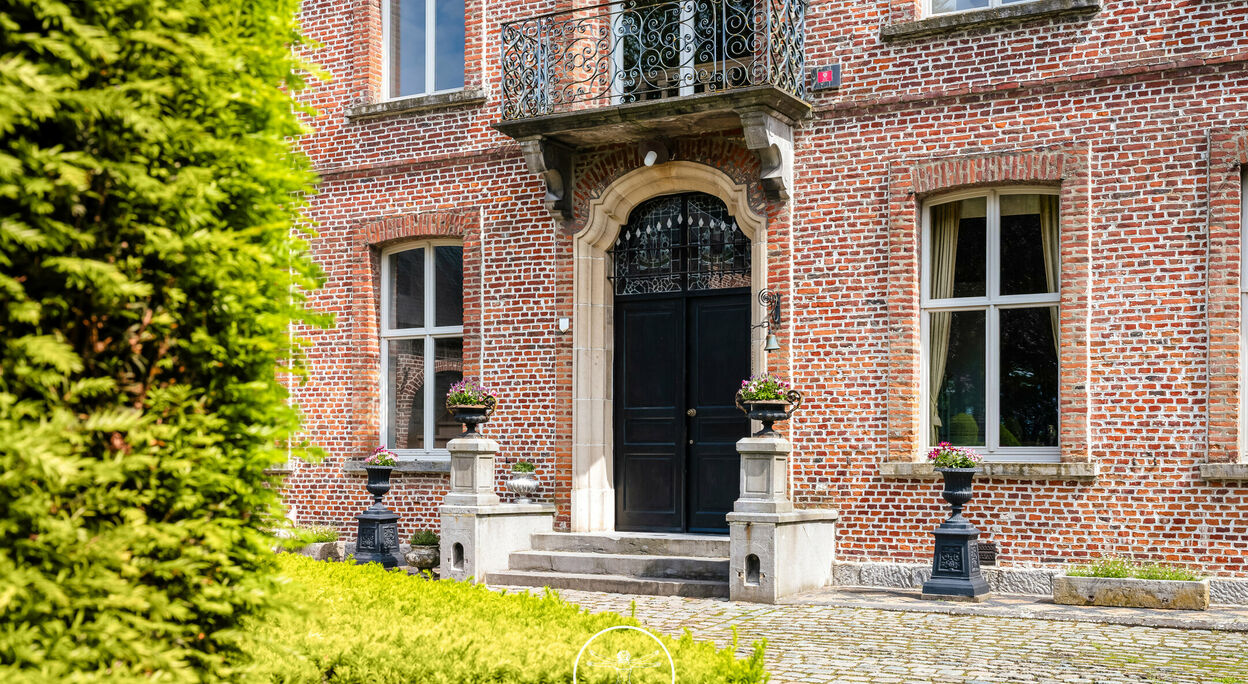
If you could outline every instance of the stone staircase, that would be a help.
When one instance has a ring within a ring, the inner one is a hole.
[[[729,590],[729,540],[727,536],[612,532],[606,533],[556,533],[533,533],[531,550],[511,553],[507,571],[488,573],[486,580],[489,585],[535,587],[665,596],[708,597],[727,597]]]

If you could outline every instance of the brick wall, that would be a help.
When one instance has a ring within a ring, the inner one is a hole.
[[[841,63],[843,88],[811,96],[816,111],[797,131],[795,185],[789,205],[768,202],[756,186],[751,201],[768,220],[768,282],[787,297],[780,352],[774,361],[808,397],[785,431],[796,444],[790,483],[798,504],[840,508],[839,553],[846,559],[915,560],[930,554],[930,534],[944,512],[936,481],[881,478],[879,463],[912,457],[918,448],[917,213],[924,197],[947,189],[1023,182],[1061,187],[1063,216],[1062,365],[1062,459],[1095,462],[1101,474],[1092,482],[997,479],[981,482],[967,513],[1000,546],[1002,563],[1048,563],[1115,551],[1196,564],[1222,574],[1248,574],[1248,483],[1200,481],[1199,464],[1239,459],[1239,184],[1248,128],[1248,6],[1237,0],[1105,0],[1094,17],[1045,19],[893,42],[881,41],[879,27],[915,19],[916,0],[814,2],[808,15],[807,64]],[[366,454],[378,440],[377,249],[398,240],[457,234],[465,243],[465,364],[505,397],[486,431],[500,441],[499,491],[509,463],[522,457],[537,462],[544,498],[559,505],[558,525],[567,528],[571,475],[571,336],[557,333],[555,319],[572,315],[571,243],[544,211],[542,183],[525,166],[516,145],[489,127],[498,117],[498,23],[563,7],[567,3],[509,2],[470,6],[468,83],[486,90],[487,103],[348,121],[343,108],[374,99],[380,82],[380,13],[375,1],[308,1],[304,24],[319,46],[309,54],[334,77],[306,95],[316,132],[302,142],[324,177],[311,211],[318,233],[311,246],[329,276],[313,304],[338,316],[333,329],[297,331],[309,341],[310,378],[293,391],[307,418],[307,435],[329,454],[321,464],[300,464],[288,479],[287,492],[302,521],[349,525],[366,500],[362,476],[343,473],[342,462]],[[640,162],[632,146],[588,152],[579,162],[573,228],[583,224],[589,200]],[[715,165],[737,179],[757,178],[756,160],[733,133],[676,140],[672,157]],[[403,534],[434,524],[445,475],[399,475],[388,501],[403,517]]]

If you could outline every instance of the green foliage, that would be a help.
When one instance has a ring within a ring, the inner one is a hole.
[[[325,525],[312,525],[310,526],[291,526],[279,533],[281,549],[293,551],[314,543],[322,543],[338,541],[340,534],[337,528]]]
[[[536,471],[536,466],[532,462],[520,460],[512,464],[511,471],[521,473],[532,473]]]
[[[774,375],[765,373],[754,375],[747,379],[743,380],[739,392],[740,397],[742,401],[754,401],[785,400],[788,393],[792,388],[790,384]]]
[[[410,540],[410,544],[414,546],[435,546],[439,544],[440,540],[439,535],[432,530],[422,529],[413,534]]]
[[[290,320],[304,317],[303,294],[319,278],[294,227],[313,179],[308,162],[289,145],[302,131],[290,93],[300,89],[295,0],[92,0],[8,0],[0,5],[0,659],[0,673],[20,681],[217,680],[236,657],[239,621],[270,603],[275,539],[263,529],[274,527],[280,499],[264,470],[287,459],[287,441],[299,424],[276,372],[298,364],[288,331]]]
[[[521,683],[571,682],[573,664],[581,647],[596,633],[610,626],[638,624],[632,619],[613,614],[591,615],[553,595],[501,594],[481,586],[444,580],[433,581],[382,570],[379,565],[358,566],[342,563],[320,563],[298,555],[283,555],[278,562],[292,581],[281,590],[305,605],[272,617],[251,619],[245,627],[252,636],[247,648],[251,663],[248,680],[265,682],[422,683],[496,682]],[[741,684],[766,681],[761,641],[747,659],[736,660],[732,647],[719,651],[711,643],[697,642],[687,633],[680,639],[661,638],[674,657],[679,681]],[[658,648],[647,636],[634,632],[609,646],[611,651],[624,647],[639,655]],[[612,671],[582,667],[578,671],[579,681],[600,684],[617,681]],[[633,678],[634,683],[671,680],[654,676],[657,670],[642,670]]]
[[[1112,557],[1099,559],[1092,563],[1070,569],[1067,574],[1071,576],[1111,578],[1130,578],[1155,580],[1194,581],[1203,580],[1202,576],[1184,567],[1150,563],[1139,563],[1126,558]]]

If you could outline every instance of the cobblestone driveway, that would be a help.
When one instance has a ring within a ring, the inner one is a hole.
[[[1248,632],[1222,632],[984,616],[905,612],[823,605],[763,605],[711,600],[563,591],[559,595],[594,612],[613,611],[628,614],[635,600],[637,618],[644,624],[675,636],[688,627],[698,639],[711,639],[721,646],[731,641],[731,627],[737,626],[743,653],[755,639],[767,638],[767,661],[774,682],[970,682],[992,684],[1011,682],[1149,682],[1164,683],[1211,682],[1248,684]]]

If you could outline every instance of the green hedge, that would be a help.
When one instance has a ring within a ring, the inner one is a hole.
[[[319,277],[294,229],[314,178],[306,159],[292,151],[291,141],[302,132],[291,93],[300,89],[295,0],[4,0],[0,2],[0,676],[13,681],[202,681],[228,677],[242,617],[266,608],[273,588],[272,528],[281,503],[264,470],[288,457],[282,441],[298,430],[298,415],[276,375],[291,362],[290,321],[302,317],[303,294]]]
[[[556,597],[518,593],[502,594],[478,585],[448,581],[433,581],[382,570],[380,566],[317,562],[302,556],[284,553],[278,564],[291,581],[284,589],[290,601],[302,601],[300,608],[251,620],[249,655],[254,663],[249,677],[257,681],[280,682],[406,683],[451,684],[494,682],[539,683],[572,682],[572,666],[582,645],[597,632],[613,625],[637,625],[635,620],[614,614],[590,614]],[[686,635],[678,640],[662,637],[672,653],[680,682],[766,682],[762,643],[755,644],[751,657],[738,661],[729,649],[721,650]],[[609,651],[625,648],[639,654],[655,651],[654,642],[635,632],[610,645]],[[586,669],[584,663],[578,673],[578,682],[613,683],[616,676],[606,669]],[[633,682],[668,681],[666,669],[649,669],[636,671]]]

